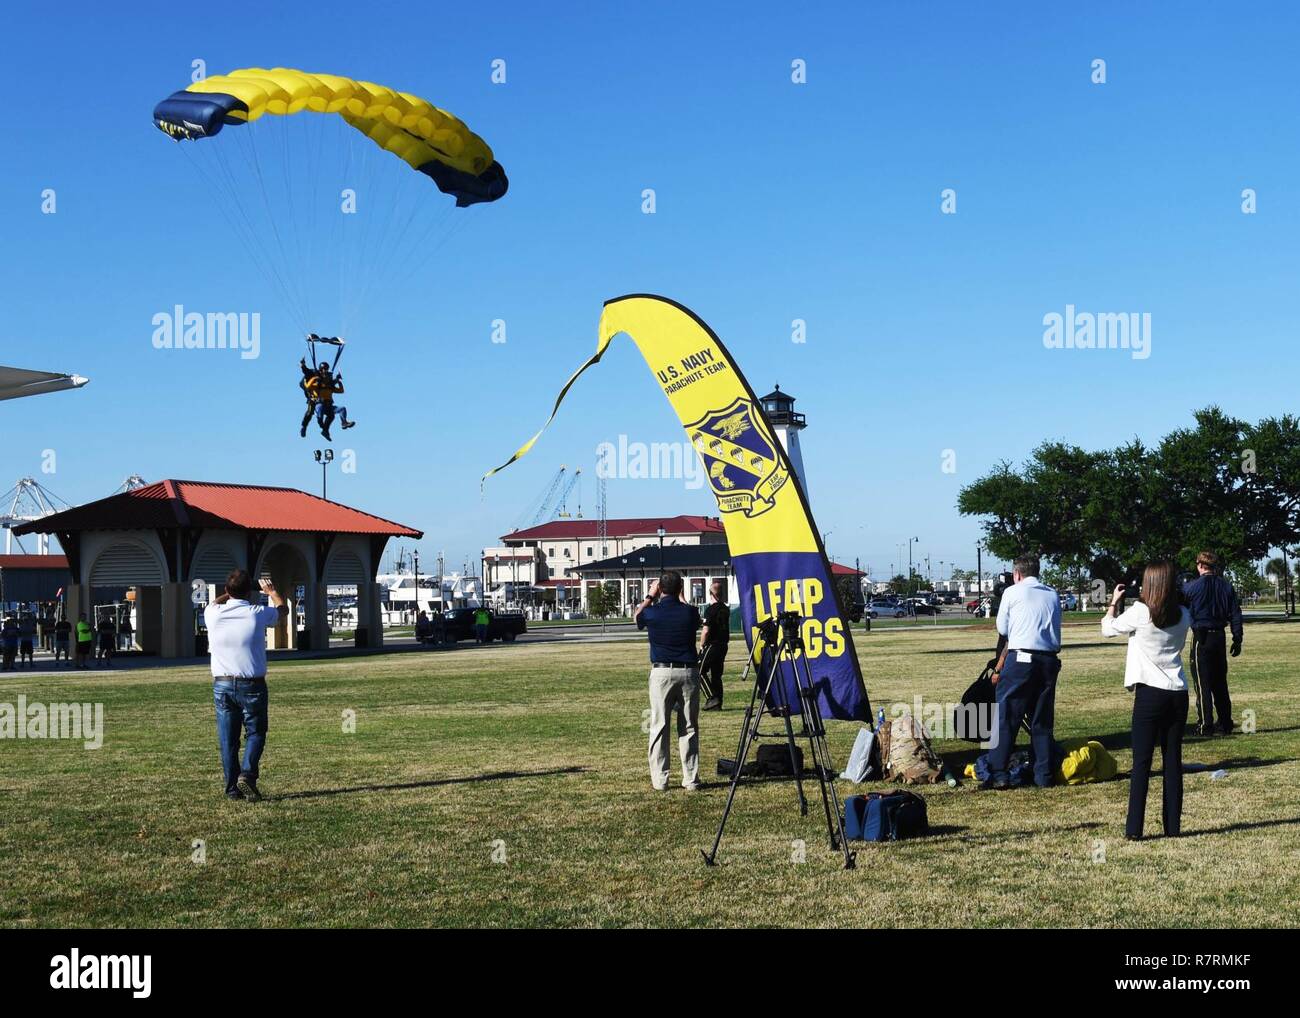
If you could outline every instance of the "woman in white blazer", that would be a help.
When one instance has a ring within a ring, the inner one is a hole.
[[[1118,585],[1101,626],[1104,637],[1129,635],[1124,686],[1134,691],[1131,744],[1133,757],[1125,838],[1138,841],[1142,837],[1149,778],[1156,744],[1161,747],[1163,771],[1163,830],[1169,838],[1181,834],[1182,776],[1182,742],[1188,710],[1188,684],[1181,655],[1191,623],[1190,613],[1181,603],[1174,562],[1159,562],[1145,567],[1141,588],[1141,599],[1117,616],[1117,607],[1124,595],[1125,585]]]

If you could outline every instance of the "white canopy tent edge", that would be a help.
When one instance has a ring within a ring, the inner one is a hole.
[[[90,379],[80,376],[8,367],[0,365],[0,400],[6,400],[81,387],[87,384]]]

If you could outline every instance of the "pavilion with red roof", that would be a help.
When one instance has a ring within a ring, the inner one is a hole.
[[[96,588],[133,588],[137,615],[136,641],[143,651],[166,657],[189,657],[196,653],[196,589],[204,596],[212,584],[219,590],[233,568],[246,568],[255,576],[269,577],[290,603],[290,618],[270,635],[271,647],[293,647],[300,617],[305,624],[305,639],[296,641],[310,649],[328,649],[327,589],[331,585],[354,585],[357,589],[358,646],[382,644],[381,602],[375,579],[386,542],[392,537],[421,538],[421,531],[295,489],[176,480],[165,480],[69,509],[14,528],[14,534],[55,534],[66,557],[72,581],[65,599],[69,619],[91,612]],[[300,604],[296,591],[300,586],[306,595]]]

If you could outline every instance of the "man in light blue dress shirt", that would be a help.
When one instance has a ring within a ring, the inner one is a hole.
[[[997,616],[997,631],[1007,644],[993,676],[998,708],[998,736],[988,755],[990,775],[981,788],[1008,789],[1008,767],[1017,732],[1024,718],[1029,716],[1035,785],[1048,788],[1054,780],[1054,704],[1057,678],[1060,670],[1061,622],[1060,598],[1056,590],[1038,580],[1039,558],[1032,555],[1018,556],[1013,565],[1014,585],[1003,594]]]

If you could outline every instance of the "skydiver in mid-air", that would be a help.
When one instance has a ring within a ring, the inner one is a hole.
[[[314,414],[325,441],[331,441],[330,428],[336,416],[340,419],[345,430],[355,426],[356,422],[348,418],[347,407],[334,403],[334,395],[344,393],[342,374],[333,374],[330,364],[323,359],[313,367],[308,365],[305,357],[299,361],[303,377],[300,383],[307,400],[307,408],[300,427],[300,437],[306,437],[307,428]],[[312,342],[330,342],[312,334],[308,339]],[[335,340],[335,345],[341,345],[341,341]]]

